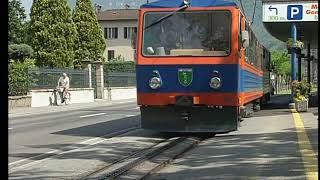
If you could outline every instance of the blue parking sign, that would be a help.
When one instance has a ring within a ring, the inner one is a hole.
[[[302,20],[303,16],[302,18],[303,14],[303,6],[301,5],[288,5],[287,10],[287,19],[290,20]]]

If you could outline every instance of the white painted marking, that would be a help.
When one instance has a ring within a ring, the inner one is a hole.
[[[132,117],[137,115],[125,115],[125,117]]]
[[[88,144],[88,142],[93,141],[100,138],[101,137],[97,137],[95,138],[89,139],[81,142],[78,144]]]
[[[96,114],[92,114],[88,115],[80,116],[80,118],[90,117],[97,116],[105,114],[106,113],[98,113]]]
[[[45,160],[47,160],[55,156],[63,154],[68,153],[84,148],[85,147],[80,147],[78,148],[66,151],[59,150],[55,150],[48,152],[35,156],[28,158],[22,159],[8,164],[10,165],[8,166],[12,165],[25,161],[30,160],[37,157],[43,156],[46,154],[54,153],[59,152],[59,153],[54,155],[40,160],[36,160],[32,162],[16,167],[9,169],[9,175],[13,171],[17,169],[19,169],[32,166],[33,165],[37,164]],[[105,137],[109,136],[113,136],[115,134],[125,132],[127,131],[136,129],[138,127],[130,127],[132,128],[123,129],[123,130],[112,133],[106,134],[102,136],[94,138],[89,139],[76,144],[84,144],[88,146],[94,145],[102,142],[106,140]],[[91,143],[87,143],[94,140],[99,140],[99,141]]]
[[[39,157],[44,155],[47,154],[58,152],[58,150],[55,150],[48,152],[35,156],[28,158],[23,159],[13,162],[9,163],[9,166],[12,165],[19,163],[24,161],[29,160],[33,158]]]
[[[134,101],[122,101],[124,102],[119,102],[119,104],[129,103],[136,102]]]
[[[12,130],[12,128],[8,128],[8,130]]]
[[[44,153],[39,155],[28,158],[22,159],[8,164],[10,165],[8,166],[12,165],[28,160],[30,160],[37,157],[44,156],[44,155],[54,153],[59,151],[61,150],[52,150],[54,151],[46,152]],[[96,140],[101,138],[102,137],[107,136],[105,135],[98,137],[89,139],[81,142],[77,143],[78,144],[90,145],[88,142]]]

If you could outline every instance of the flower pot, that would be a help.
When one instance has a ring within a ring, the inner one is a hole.
[[[301,54],[301,48],[295,48],[296,50],[296,54]],[[288,52],[288,54],[291,54],[291,48],[287,48]]]
[[[301,53],[301,48],[297,48],[296,51],[296,53],[300,55]]]
[[[307,112],[308,110],[308,100],[304,100],[300,101],[295,101],[295,105],[296,111],[301,112]]]

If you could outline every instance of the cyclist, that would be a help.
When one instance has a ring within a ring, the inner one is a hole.
[[[61,97],[62,101],[62,104],[65,100],[64,98],[66,93],[68,93],[69,85],[70,87],[70,82],[69,78],[66,73],[63,73],[61,77],[59,78],[58,83],[58,84],[57,88],[63,88],[62,95],[64,97]]]

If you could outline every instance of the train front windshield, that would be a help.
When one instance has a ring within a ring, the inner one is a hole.
[[[142,50],[143,56],[219,56],[226,56],[230,54],[231,44],[231,12],[223,10],[218,11],[189,11],[177,12],[166,18],[162,18],[171,13],[172,12],[145,12],[144,19]]]

